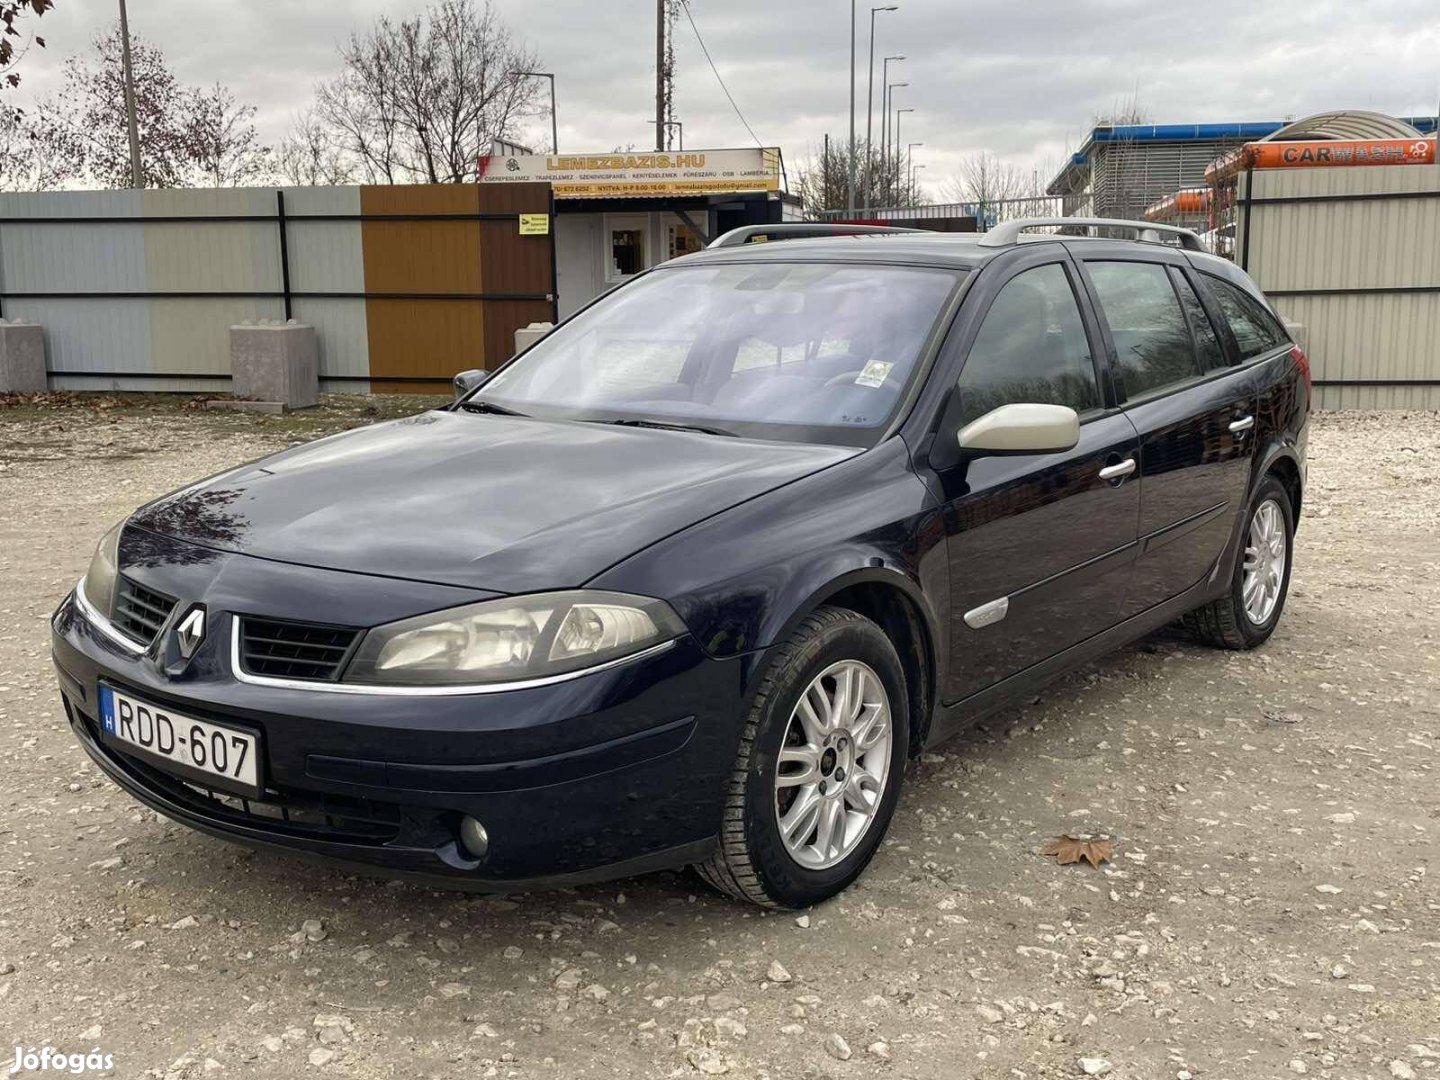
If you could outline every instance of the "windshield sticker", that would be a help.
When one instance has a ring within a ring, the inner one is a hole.
[[[881,361],[870,361],[855,380],[854,384],[874,388],[878,388],[884,383],[893,367],[893,363]]]

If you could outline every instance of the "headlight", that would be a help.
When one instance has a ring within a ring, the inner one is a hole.
[[[106,534],[99,543],[89,568],[83,580],[83,591],[86,599],[92,607],[108,618],[112,612],[114,590],[118,575],[118,547],[124,523],[123,521]]]
[[[567,674],[609,662],[671,640],[685,631],[680,619],[663,600],[600,591],[572,591],[495,600],[409,619],[369,631],[343,677],[346,682],[403,685],[444,685],[500,683]]]

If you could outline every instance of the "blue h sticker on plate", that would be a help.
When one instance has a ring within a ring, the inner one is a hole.
[[[101,686],[100,691],[100,707],[101,721],[104,731],[112,736],[116,734],[114,693],[112,689]]]

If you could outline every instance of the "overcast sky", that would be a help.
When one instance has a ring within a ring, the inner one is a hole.
[[[1187,6],[1161,0],[894,0],[900,10],[877,15],[876,56],[901,53],[909,59],[891,68],[899,105],[916,108],[904,118],[903,139],[926,144],[915,152],[931,194],[937,196],[963,156],[983,150],[1049,173],[1082,138],[1096,116],[1132,99],[1156,122],[1273,120],[1335,108],[1367,108],[1399,115],[1434,114],[1440,101],[1440,2],[1429,0],[1214,0]],[[335,42],[384,11],[400,17],[424,8],[424,0],[128,0],[131,29],[162,49],[179,78],[194,85],[220,80],[259,109],[258,124],[267,140],[281,139],[295,110],[309,101],[313,82],[335,71]],[[692,0],[695,21],[742,111],[763,143],[781,146],[792,174],[828,131],[841,138],[848,129],[849,4],[844,0]],[[513,28],[558,76],[561,149],[568,152],[651,145],[654,104],[654,0],[494,0]],[[752,146],[682,18],[677,29],[677,116],[684,121],[686,148]],[[24,57],[22,99],[55,86],[61,63],[115,16],[116,0],[62,0],[38,23],[50,46]],[[871,0],[861,0],[857,70],[858,126],[864,128],[866,53]],[[533,145],[548,144],[548,116],[534,124]]]

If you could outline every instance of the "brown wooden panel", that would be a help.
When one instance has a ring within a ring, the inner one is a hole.
[[[481,303],[440,300],[369,300],[366,305],[372,377],[412,377],[449,380],[458,371],[485,366],[485,322]],[[394,393],[444,393],[444,386],[437,382],[374,382],[375,392]]]
[[[483,221],[481,245],[482,273],[488,293],[550,294],[554,286],[554,220],[548,236],[520,236],[518,220]],[[555,316],[553,303],[541,301],[488,301],[486,307],[486,357],[491,368],[514,354],[514,330],[536,321],[552,321]],[[551,213],[550,186],[543,183],[505,185],[479,185],[482,211],[488,213]]]
[[[476,186],[481,211],[487,213],[545,213],[549,211],[550,199],[550,184],[541,182],[533,183],[499,184],[482,184]]]
[[[553,283],[553,236],[520,237],[518,220],[363,221],[362,228],[365,287],[368,293],[427,294],[549,294]],[[513,354],[513,331],[529,322],[551,319],[552,306],[546,301],[370,299],[366,305],[371,376],[377,379],[449,379],[456,371],[479,366],[493,368]],[[548,184],[525,184],[492,186],[462,185],[367,186],[361,189],[361,214],[408,214],[545,213],[551,209]],[[437,383],[376,381],[375,389],[390,392],[435,392]]]
[[[477,300],[370,300],[366,302],[370,374],[382,380],[406,376],[448,379],[461,370],[477,366],[483,355],[484,329],[483,303]],[[479,221],[362,221],[365,290],[370,293],[482,293]],[[361,187],[361,214],[449,214],[478,212],[478,195],[471,185],[401,185]],[[435,393],[438,383],[377,381],[374,389],[395,393]]]

